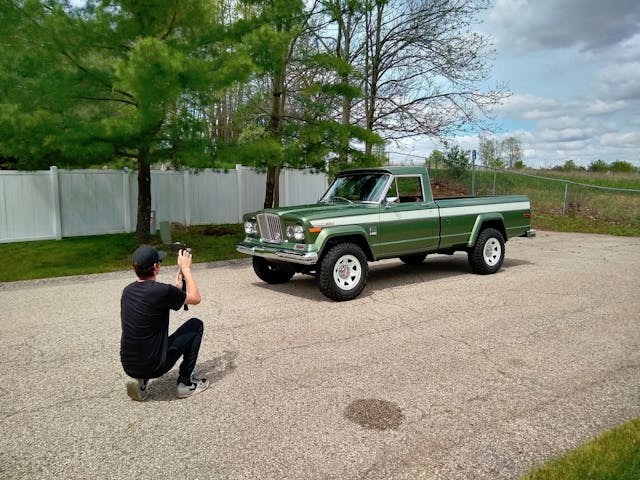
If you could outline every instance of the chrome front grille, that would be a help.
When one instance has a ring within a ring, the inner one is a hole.
[[[282,242],[282,228],[280,218],[278,215],[270,213],[262,213],[257,215],[257,220],[261,238],[263,241],[273,243],[278,243]]]

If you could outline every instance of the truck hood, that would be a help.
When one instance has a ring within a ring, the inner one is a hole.
[[[357,215],[369,214],[373,211],[378,212],[381,205],[372,203],[334,204],[316,203],[314,204],[300,205],[263,210],[265,212],[277,214],[284,218],[291,220],[298,219],[302,220],[313,221]]]

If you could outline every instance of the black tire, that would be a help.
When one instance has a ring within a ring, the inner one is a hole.
[[[287,283],[293,276],[295,272],[292,270],[285,269],[261,257],[253,256],[253,267],[254,271],[259,278],[265,282],[271,284],[278,284]]]
[[[353,243],[343,243],[332,246],[321,261],[317,276],[319,289],[328,298],[338,301],[346,301],[356,298],[362,291],[366,284],[369,270],[367,258],[362,248]]]
[[[501,268],[505,254],[505,243],[502,234],[497,230],[493,228],[487,228],[480,233],[473,248],[468,253],[468,260],[473,273],[482,275],[495,273]]]
[[[421,265],[427,256],[427,254],[413,254],[411,255],[400,256],[399,259],[404,263],[408,265]]]

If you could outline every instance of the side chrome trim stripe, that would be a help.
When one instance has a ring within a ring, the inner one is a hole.
[[[530,210],[530,202],[512,202],[514,203],[478,205],[455,207],[445,207],[440,210],[442,218],[467,215],[500,212],[523,210]]]
[[[356,223],[361,224],[366,224],[398,220],[409,220],[437,218],[439,211],[442,218],[454,217],[468,215],[474,215],[486,213],[501,212],[524,210],[530,210],[530,202],[511,202],[513,203],[477,205],[469,206],[435,208],[428,208],[412,210],[399,210],[395,211],[392,206],[389,210],[382,210],[380,213],[342,217],[337,217],[334,219],[324,219],[310,222],[313,227],[323,227],[351,225]]]

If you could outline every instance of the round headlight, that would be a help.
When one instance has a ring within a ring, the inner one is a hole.
[[[249,221],[245,221],[247,222],[244,222],[244,228],[245,232],[247,235],[251,235],[257,233],[257,225],[253,222]]]
[[[304,230],[302,226],[297,224],[293,225],[289,225],[287,228],[287,237],[291,240],[300,241],[304,240]]]

